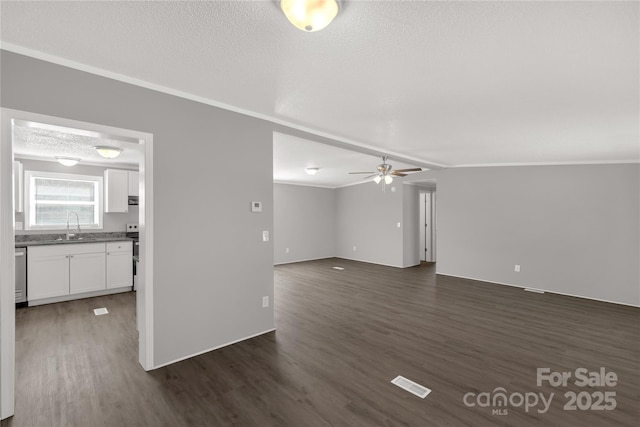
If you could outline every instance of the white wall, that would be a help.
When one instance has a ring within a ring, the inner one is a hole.
[[[420,264],[420,235],[421,231],[420,222],[420,190],[418,186],[408,185],[403,185],[403,239],[403,267],[415,266]]]
[[[438,190],[437,209],[437,273],[523,287],[531,287],[559,293],[640,306],[640,165],[635,164],[460,168],[424,172],[411,178],[437,179]],[[419,226],[417,202],[419,187],[397,184],[397,193],[383,192],[374,183],[364,184],[336,189],[336,257],[401,267],[415,265],[419,257],[418,246]],[[395,228],[397,221],[403,221],[402,230]],[[514,271],[515,263],[521,266],[519,274]]]
[[[97,166],[79,164],[72,167],[67,167],[55,162],[24,159],[16,157],[23,165],[24,171],[39,171],[92,176],[99,176],[104,177],[104,172],[106,168]],[[100,230],[91,230],[88,232],[126,232],[126,223],[138,223],[139,219],[139,207],[134,205],[128,207],[128,212],[124,213],[103,213],[103,228]],[[59,234],[61,230],[16,230],[15,235],[30,234]],[[15,218],[16,222],[21,222],[25,225],[25,217],[24,213],[16,213]]]
[[[335,199],[335,191],[331,189],[306,186],[283,184],[274,184],[274,200],[273,204],[274,212],[274,263],[279,264],[331,257],[335,256],[335,241],[334,237],[336,208]],[[285,252],[288,247],[289,253]]]
[[[336,253],[338,257],[349,259],[398,267],[404,267],[403,244],[403,185],[395,182],[391,185],[397,189],[394,193],[389,185],[385,192],[381,191],[381,186],[371,182],[336,189]],[[398,222],[402,223],[400,228],[396,227]],[[356,245],[356,251],[352,250]]]
[[[617,164],[612,165],[548,166],[460,168],[421,173],[426,177],[437,177],[438,198],[437,273],[540,289],[555,292],[640,306],[640,164]],[[514,264],[522,265],[520,274],[514,271]]]
[[[262,242],[262,231],[273,229],[272,127],[269,123],[239,114],[8,52],[2,50],[1,77],[2,107],[152,133],[154,144],[154,284],[154,366],[160,365],[270,330],[274,327],[273,307],[261,308],[262,296],[273,298],[273,248],[271,242]],[[254,215],[250,209],[250,201],[263,201],[263,213]],[[237,165],[240,160],[244,168],[243,174],[237,174]]]

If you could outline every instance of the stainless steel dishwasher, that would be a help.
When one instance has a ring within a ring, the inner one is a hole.
[[[27,247],[15,247],[15,300],[16,304],[25,303],[27,302]]]

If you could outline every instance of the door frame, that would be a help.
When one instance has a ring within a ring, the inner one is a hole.
[[[153,135],[148,133],[51,116],[16,110],[2,108],[0,120],[0,420],[14,415],[15,381],[15,266],[14,244],[15,236],[13,184],[13,149],[12,126],[13,120],[32,121],[104,134],[120,136],[135,140],[142,146],[143,157],[140,163],[139,200],[140,253],[141,260],[138,280],[137,305],[139,318],[139,362],[145,371],[154,369],[153,289]]]

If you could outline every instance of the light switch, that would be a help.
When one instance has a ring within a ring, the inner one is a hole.
[[[269,231],[264,231],[263,230],[262,235],[263,242],[268,242],[269,240]]]
[[[258,201],[254,201],[252,202],[251,203],[251,211],[254,212],[262,212],[262,203]]]
[[[397,222],[397,228],[401,228],[401,223],[399,222]]]

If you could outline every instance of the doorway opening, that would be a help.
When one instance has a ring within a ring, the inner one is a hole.
[[[20,197],[24,192],[18,188],[19,181],[24,179],[23,171],[15,171],[15,159],[20,159],[32,169],[41,169],[55,178],[56,172],[45,171],[58,165],[51,151],[66,155],[60,157],[75,159],[85,164],[85,171],[97,167],[94,147],[90,141],[110,141],[127,155],[121,157],[128,163],[135,161],[139,174],[132,183],[138,193],[136,212],[131,217],[139,229],[139,260],[136,279],[136,325],[139,333],[138,348],[138,360],[144,371],[153,369],[153,164],[153,136],[147,133],[3,108],[2,112],[0,150],[0,234],[2,261],[0,271],[0,418],[4,419],[14,414],[15,362],[15,287],[16,281],[14,251],[16,235],[46,233],[48,229],[60,228],[53,233],[64,233],[60,218],[56,218],[56,208],[65,208],[60,206],[45,206],[52,201],[44,201],[38,208],[43,212],[48,211],[51,220],[58,224],[41,224],[34,212],[29,215],[22,213],[19,204],[32,203],[35,212],[35,203]],[[77,203],[79,207],[73,207],[80,228],[80,218],[91,217],[91,202],[98,209],[105,203],[106,194],[102,197],[95,196],[89,203],[67,200],[63,203]],[[87,231],[110,231],[118,225],[102,223],[90,224],[96,229]],[[102,180],[96,178],[96,186],[86,192],[103,193]],[[81,179],[67,179],[68,182],[81,183]],[[21,136],[20,149],[14,146]],[[80,151],[62,153],[63,149]],[[69,238],[69,225],[65,231]],[[69,170],[68,176],[73,177],[73,172]],[[29,294],[27,276],[27,299]],[[123,224],[123,234],[127,231]],[[43,231],[37,232],[39,226]]]
[[[424,187],[419,192],[419,218],[420,223],[419,232],[419,241],[420,261],[423,262],[435,263],[437,258],[437,237],[436,192],[436,184],[434,180],[433,182],[424,183]]]

